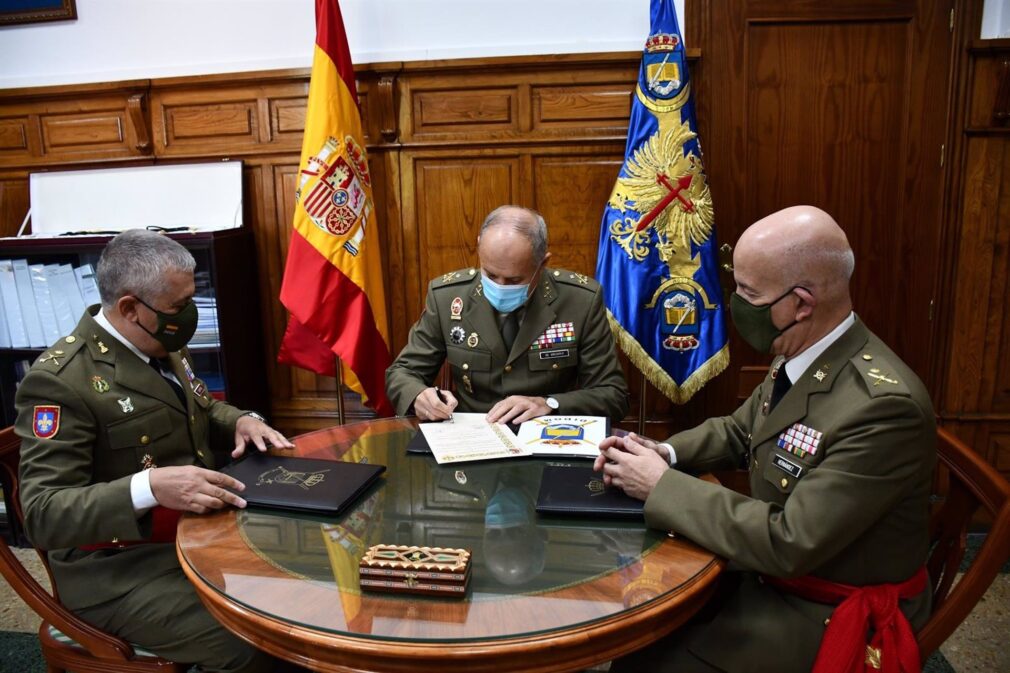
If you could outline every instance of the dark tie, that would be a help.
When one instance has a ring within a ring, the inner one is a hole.
[[[774,380],[770,403],[770,409],[774,409],[775,407],[788,391],[792,384],[787,374],[784,366],[780,367]]]
[[[506,315],[501,328],[501,332],[506,352],[510,352],[514,343],[519,327],[519,322],[518,311],[512,311]]]
[[[168,362],[162,362],[155,358],[151,358],[149,362],[151,366],[170,386],[184,407],[186,406],[185,394],[180,384],[173,379],[166,376],[166,372],[170,372],[171,368]]]

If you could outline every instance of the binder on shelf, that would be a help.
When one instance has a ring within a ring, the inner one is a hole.
[[[69,296],[64,286],[60,265],[54,264],[49,264],[44,267],[49,286],[50,298],[58,332],[57,337],[71,333],[76,324],[76,320],[80,315],[75,316],[71,308]]]
[[[83,264],[74,270],[78,285],[86,307],[101,303],[100,297],[95,277],[95,271],[91,264]]]
[[[11,348],[11,335],[7,324],[6,311],[3,302],[2,294],[0,294],[0,348]]]
[[[59,328],[53,307],[45,265],[41,264],[32,264],[29,268],[35,301],[35,305],[41,325],[44,341],[43,347],[53,344],[61,338]]]
[[[28,346],[34,348],[44,348],[49,345],[46,341],[38,314],[28,263],[26,259],[13,259],[14,274],[21,311],[28,338]]]
[[[56,287],[61,289],[58,291],[65,293],[70,307],[71,321],[69,328],[60,331],[64,333],[71,332],[82,316],[86,307],[84,299],[80,291],[74,272],[74,268],[69,264],[59,264],[58,269]]]
[[[3,301],[3,307],[10,336],[11,348],[28,348],[30,345],[20,305],[14,273],[13,261],[9,259],[0,259],[0,295]]]

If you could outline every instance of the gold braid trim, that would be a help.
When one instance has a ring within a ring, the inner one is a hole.
[[[730,359],[727,344],[692,373],[683,385],[678,385],[666,371],[659,366],[632,335],[628,333],[607,308],[607,317],[618,344],[632,362],[642,373],[651,384],[676,404],[685,404],[710,380],[720,373],[728,366]]]

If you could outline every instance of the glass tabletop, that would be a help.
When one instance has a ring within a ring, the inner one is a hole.
[[[297,437],[295,455],[387,465],[386,474],[343,514],[335,518],[251,508],[204,517],[186,516],[180,529],[179,552],[202,580],[238,604],[267,616],[322,631],[375,639],[454,642],[503,638],[567,628],[611,617],[675,591],[711,569],[716,560],[708,552],[645,527],[643,522],[537,515],[535,504],[544,465],[589,465],[586,460],[513,459],[439,466],[430,454],[409,454],[405,448],[417,431],[413,420],[393,419],[350,425]],[[358,563],[368,547],[379,543],[464,548],[472,553],[472,573],[466,594],[459,598],[369,592],[360,589]]]

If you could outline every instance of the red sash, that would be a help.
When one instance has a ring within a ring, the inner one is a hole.
[[[93,551],[103,549],[118,549],[139,544],[160,543],[174,543],[176,538],[177,524],[183,512],[172,510],[159,505],[151,508],[152,522],[152,531],[149,539],[129,541],[114,541],[83,545],[78,548],[84,551]]]
[[[924,566],[909,579],[901,583],[855,586],[838,583],[810,576],[788,579],[765,576],[765,581],[777,588],[814,602],[838,605],[832,614],[819,649],[812,673],[863,673],[874,670],[882,670],[886,673],[921,673],[919,650],[910,624],[899,608],[898,601],[916,596],[928,587],[928,576]],[[875,632],[868,648],[866,641],[868,631],[871,626]]]

